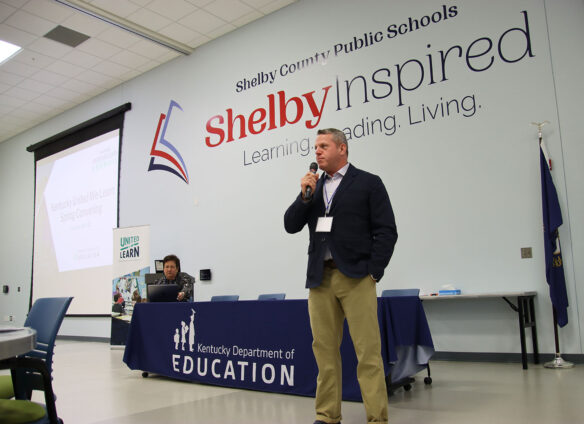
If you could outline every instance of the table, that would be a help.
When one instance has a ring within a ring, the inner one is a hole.
[[[22,369],[33,370],[41,374],[43,380],[45,397],[45,404],[50,423],[58,424],[59,422],[56,410],[54,393],[52,387],[51,377],[48,371],[45,363],[43,359],[19,356],[28,353],[36,347],[36,332],[33,328],[25,327],[18,328],[12,327],[0,326],[0,369],[10,369],[12,376],[15,394],[17,399],[23,398],[18,394],[22,392],[19,385],[16,372]]]
[[[178,379],[217,385],[307,396],[315,396],[317,368],[312,351],[312,340],[308,312],[307,300],[259,301],[173,303],[138,303],[134,310],[123,360],[132,369],[155,373]],[[422,304],[417,297],[378,298],[378,313],[382,342],[382,352],[386,375],[390,373],[392,381],[397,381],[400,375],[409,376],[423,369],[434,352],[433,345]],[[356,376],[357,359],[345,324],[344,338],[341,348],[343,367],[343,400],[361,401],[361,396]]]
[[[433,296],[419,296],[422,301],[437,301],[454,300],[477,299],[500,298],[504,300],[517,314],[519,325],[519,330],[521,350],[522,364],[523,369],[528,369],[527,353],[526,348],[525,329],[531,327],[533,348],[534,363],[539,365],[539,357],[534,299],[537,294],[537,291],[524,291],[520,292],[501,292],[495,293],[473,294]],[[511,302],[510,298],[516,298],[517,305]]]
[[[36,345],[36,331],[27,327],[16,327],[0,326],[0,360],[11,358],[31,351]]]

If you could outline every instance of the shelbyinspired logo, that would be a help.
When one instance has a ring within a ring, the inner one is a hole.
[[[169,172],[179,177],[188,184],[189,180],[188,172],[184,160],[176,148],[165,138],[172,111],[175,107],[183,111],[180,105],[171,99],[167,114],[161,113],[159,119],[154,140],[150,152],[151,159],[149,164],[148,171],[161,170]],[[168,161],[168,164],[159,163],[159,161]],[[163,123],[165,124],[160,134],[160,130]],[[167,149],[170,151],[165,151]]]
[[[173,337],[174,345],[175,350],[177,350],[194,352],[195,336],[195,330],[194,323],[195,311],[191,308],[192,313],[190,316],[190,323],[186,323],[185,321],[180,321],[180,328],[175,328],[175,332]],[[189,346],[185,346],[186,343]]]

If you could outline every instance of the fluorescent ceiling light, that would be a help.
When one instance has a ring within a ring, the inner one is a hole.
[[[1,40],[0,41],[0,64],[7,60],[19,51],[21,50],[21,47],[15,45],[5,41]]]

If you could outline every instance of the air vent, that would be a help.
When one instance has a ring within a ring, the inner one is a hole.
[[[44,37],[53,40],[71,47],[76,47],[91,37],[84,34],[65,27],[59,25],[52,30],[45,34]]]

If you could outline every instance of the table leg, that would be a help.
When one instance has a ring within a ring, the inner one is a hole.
[[[525,326],[524,307],[523,303],[524,298],[518,297],[517,309],[518,315],[520,335],[522,364],[523,369],[528,369],[527,360],[526,346],[525,337],[525,329],[524,324]]]
[[[536,324],[536,320],[534,304],[534,298],[533,296],[529,298],[529,307],[531,324],[532,332],[533,352],[534,356],[534,364],[540,364],[539,355]]]

